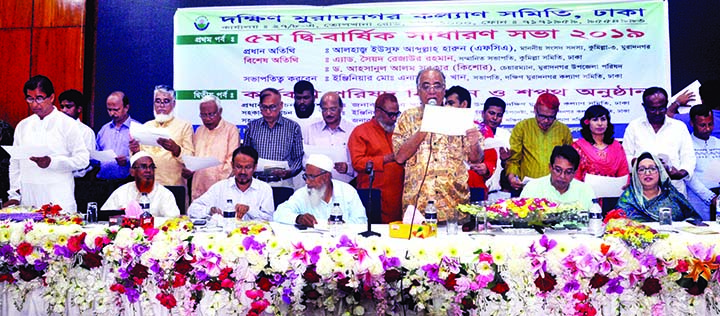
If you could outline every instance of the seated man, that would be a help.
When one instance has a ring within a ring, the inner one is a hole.
[[[344,222],[355,224],[367,222],[365,210],[355,188],[346,183],[332,179],[331,171],[335,169],[333,161],[326,155],[314,154],[309,156],[303,176],[307,185],[300,188],[285,202],[279,205],[273,217],[274,221],[287,224],[297,224],[312,227],[320,222],[326,223],[334,203],[339,203],[342,210]]]
[[[222,210],[227,204],[227,200],[232,200],[237,218],[245,220],[261,220],[270,221],[274,212],[273,193],[269,184],[257,179],[252,179],[258,160],[258,153],[253,147],[243,146],[234,150],[232,154],[232,177],[215,183],[202,195],[191,204],[187,213],[192,217],[204,217],[215,214],[222,214]]]
[[[146,193],[150,201],[150,213],[156,217],[175,217],[181,215],[173,195],[167,188],[155,182],[155,171],[156,167],[152,157],[147,153],[143,151],[139,151],[130,158],[130,176],[134,178],[134,181],[123,185],[114,191],[102,207],[101,210],[114,210],[126,208],[131,201],[138,201],[142,193]]]
[[[562,145],[554,147],[551,154],[549,167],[550,175],[532,180],[525,186],[520,196],[534,198],[546,198],[549,200],[560,203],[574,203],[579,202],[583,209],[589,209],[592,205],[592,199],[596,198],[593,189],[587,184],[578,180],[574,180],[575,172],[579,166],[580,158],[576,150],[571,145]]]

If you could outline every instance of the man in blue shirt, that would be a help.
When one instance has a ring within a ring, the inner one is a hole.
[[[98,133],[96,142],[98,151],[109,150],[113,150],[117,156],[116,161],[106,162],[101,162],[100,170],[97,175],[98,178],[110,180],[115,179],[123,179],[129,177],[130,164],[127,162],[130,156],[129,145],[130,136],[129,133],[130,122],[140,123],[130,117],[128,112],[130,107],[128,98],[122,91],[114,91],[108,97],[106,103],[108,113],[112,120],[103,126]]]

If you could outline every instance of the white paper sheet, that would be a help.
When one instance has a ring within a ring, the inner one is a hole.
[[[486,138],[484,141],[484,147],[485,149],[496,148],[510,148],[510,145],[508,141],[503,141],[499,139],[493,138]]]
[[[142,145],[156,146],[161,147],[157,142],[157,138],[171,138],[168,132],[164,129],[154,128],[148,127],[139,123],[131,122],[130,129],[130,135]]]
[[[287,161],[278,161],[261,158],[260,159],[259,157],[257,166],[256,171],[259,172],[265,171],[265,169],[272,169],[276,168],[278,169],[287,170],[289,169],[289,165]]]
[[[701,84],[698,80],[696,80],[676,94],[672,96],[670,102],[674,102],[678,96],[687,91],[693,92],[695,96],[693,101],[691,101],[686,104],[687,106],[680,107],[678,110],[679,113],[688,113],[690,108],[694,105],[701,104],[700,96],[699,91]]]
[[[423,119],[420,131],[429,132],[447,135],[464,136],[467,130],[475,127],[473,122],[474,118],[474,109],[468,108],[460,108],[435,106],[427,105],[424,109]]]
[[[110,162],[114,161],[117,156],[115,152],[113,150],[109,149],[108,150],[98,151],[94,150],[90,151],[90,159],[96,160],[102,162]]]
[[[188,155],[181,155],[186,168],[191,171],[195,172],[195,171],[215,166],[222,164],[217,158],[213,157],[196,157]]]
[[[623,190],[623,186],[627,185],[627,176],[617,177],[612,177],[602,176],[590,174],[586,174],[584,182],[590,185],[593,189],[597,197],[601,198],[608,197],[618,197],[622,194]]]
[[[522,180],[522,184],[525,185],[531,181],[536,179],[537,178],[533,178],[525,176]]]
[[[347,150],[345,147],[341,147],[312,145],[303,144],[303,148],[305,153],[304,162],[312,154],[322,154],[327,156],[334,162],[347,162]]]
[[[4,145],[0,146],[11,156],[11,159],[27,159],[31,157],[37,157],[50,156],[51,154],[50,150],[44,146],[14,146]]]

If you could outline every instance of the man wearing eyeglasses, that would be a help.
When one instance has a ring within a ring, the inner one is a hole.
[[[154,94],[154,109],[155,119],[147,122],[143,125],[153,128],[166,130],[171,138],[158,138],[157,141],[158,146],[140,145],[136,140],[132,139],[129,144],[130,151],[133,153],[143,150],[152,156],[154,161],[157,166],[157,181],[162,185],[181,186],[185,186],[185,180],[182,176],[182,171],[185,166],[180,155],[193,155],[194,151],[192,141],[193,130],[190,123],[175,116],[175,91],[168,86],[160,85],[155,87]]]
[[[644,91],[642,104],[646,115],[635,119],[628,124],[625,130],[623,145],[631,167],[635,159],[644,152],[649,152],[658,156],[662,161],[675,188],[687,198],[687,193],[684,179],[690,179],[695,168],[696,160],[692,139],[684,123],[680,121],[666,116],[668,104],[668,96],[666,91],[659,87],[651,87]]]
[[[74,119],[77,123],[82,135],[83,140],[89,152],[95,150],[95,135],[93,130],[82,122],[79,118],[87,104],[86,99],[80,91],[74,89],[70,89],[61,93],[58,97],[60,111]],[[72,172],[75,178],[84,177],[93,168],[90,164],[84,168]]]
[[[101,208],[101,210],[117,210],[127,208],[130,202],[139,200],[142,193],[146,193],[150,201],[150,213],[156,217],[176,217],[181,215],[172,192],[155,182],[155,174],[156,166],[150,154],[143,151],[139,151],[130,158],[130,174],[134,178],[134,182],[126,183],[115,190]]]
[[[393,145],[396,162],[405,165],[405,173],[403,197],[403,206],[412,205],[422,210],[428,201],[433,200],[438,209],[438,219],[443,222],[446,218],[446,212],[469,200],[468,177],[468,170],[464,162],[475,164],[482,162],[483,158],[480,132],[474,127],[467,130],[465,136],[451,136],[420,131],[425,106],[443,105],[446,90],[444,74],[439,69],[428,68],[419,72],[416,80],[417,92],[421,105],[407,110],[399,116],[393,137]]]
[[[53,103],[55,99],[53,84],[46,76],[38,75],[28,79],[23,88],[25,99],[33,115],[22,120],[17,126],[14,136],[13,146],[37,149],[31,157],[20,159],[11,159],[9,168],[10,188],[8,192],[9,200],[3,206],[22,205],[39,207],[45,204],[52,203],[60,205],[63,209],[69,212],[76,212],[77,207],[74,195],[74,182],[72,171],[87,167],[89,160],[89,153],[84,143],[76,121],[56,109]]]
[[[249,122],[243,144],[255,148],[258,152],[260,158],[281,162],[285,160],[290,168],[286,169],[274,168],[271,172],[272,178],[267,178],[271,186],[280,186],[293,187],[292,178],[300,173],[302,165],[303,149],[302,136],[300,126],[295,122],[286,118],[281,115],[283,104],[280,93],[276,88],[266,88],[260,92],[260,101],[259,105],[262,117]]]
[[[320,106],[323,120],[314,123],[308,126],[307,130],[303,136],[305,156],[308,156],[311,150],[333,152],[335,165],[332,174],[334,179],[349,183],[355,178],[355,173],[350,158],[347,145],[349,136],[355,128],[354,124],[342,118],[343,105],[342,100],[336,92],[328,92],[321,97]]]
[[[515,197],[523,187],[525,178],[539,178],[547,175],[548,171],[546,167],[553,147],[560,145],[570,145],[573,141],[570,129],[563,123],[556,120],[560,104],[559,99],[551,93],[544,93],[539,95],[534,106],[535,117],[521,121],[513,128],[510,139],[511,156],[506,162],[506,172],[510,186],[517,191],[511,192]]]
[[[576,150],[570,145],[560,145],[553,148],[550,156],[549,175],[529,181],[521,193],[521,197],[534,198],[544,198],[559,203],[565,203],[570,204],[579,203],[583,209],[590,209],[595,194],[591,186],[581,181],[574,180],[575,173],[579,165],[580,157]]]
[[[129,177],[130,164],[129,163],[130,153],[129,145],[131,137],[130,138],[129,130],[131,123],[140,123],[129,116],[130,105],[129,98],[121,91],[114,91],[106,98],[106,109],[111,121],[102,126],[98,133],[96,141],[97,145],[97,150],[101,151],[106,150],[112,150],[117,156],[114,161],[100,163],[100,170],[96,176],[100,179],[121,181]]]
[[[297,224],[313,228],[317,223],[327,223],[331,209],[338,202],[343,212],[343,218],[346,223],[355,224],[367,223],[364,207],[354,187],[341,181],[333,180],[331,172],[334,168],[334,163],[329,157],[319,154],[312,154],[307,160],[305,172],[302,177],[305,181],[306,185],[298,190],[286,201],[279,205],[273,216],[274,221],[286,224]]]
[[[221,180],[228,178],[232,171],[232,153],[239,145],[239,129],[234,125],[221,118],[223,109],[219,99],[213,95],[207,95],[200,100],[199,113],[203,125],[198,128],[193,136],[193,141],[195,156],[200,157],[213,157],[221,161],[220,165],[196,171],[194,173],[187,169],[183,169],[185,178],[193,177],[191,195],[193,200],[199,197],[203,194],[214,184]]]
[[[357,187],[364,189],[369,188],[369,176],[365,170],[371,160],[375,176],[373,186],[381,191],[381,222],[386,223],[402,220],[402,195],[404,176],[404,167],[396,162],[393,150],[392,137],[396,122],[400,112],[397,98],[392,94],[385,93],[378,96],[375,102],[375,112],[373,118],[367,122],[359,125],[352,132],[348,141],[348,148],[350,152],[353,167],[357,173]]]

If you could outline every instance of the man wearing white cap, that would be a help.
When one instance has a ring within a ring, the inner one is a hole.
[[[346,183],[332,179],[331,171],[335,169],[333,161],[326,155],[314,154],[309,156],[303,177],[306,185],[300,188],[291,196],[289,200],[279,205],[273,217],[274,221],[287,224],[298,224],[311,227],[318,223],[327,221],[334,203],[338,203],[343,212],[343,218],[346,223],[356,224],[367,223],[364,207],[355,189]]]
[[[114,210],[126,208],[131,201],[138,201],[142,193],[146,193],[150,201],[150,213],[156,217],[175,217],[181,215],[173,195],[167,188],[155,182],[155,172],[156,166],[152,158],[147,152],[139,151],[130,158],[130,175],[136,180],[123,185],[114,191],[102,207],[101,210]]]

